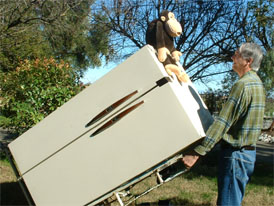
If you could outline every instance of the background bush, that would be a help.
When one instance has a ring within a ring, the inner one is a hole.
[[[19,66],[14,71],[7,73],[0,73],[0,77],[3,81],[0,81],[0,95],[2,99],[0,111],[0,126],[8,129],[19,134],[20,134],[29,129],[53,111],[59,107],[79,92],[81,88],[78,75],[68,64],[63,61],[58,62],[52,58],[37,59],[20,61]]]

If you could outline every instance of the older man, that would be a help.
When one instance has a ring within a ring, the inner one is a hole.
[[[187,167],[192,167],[200,157],[205,155],[213,148],[216,143],[220,142],[221,146],[221,150],[218,174],[218,194],[217,205],[223,205],[236,206],[241,205],[245,190],[246,185],[254,169],[256,154],[256,142],[260,134],[263,123],[263,119],[265,103],[265,95],[263,85],[256,72],[257,72],[260,66],[263,55],[261,48],[257,44],[251,43],[243,43],[232,57],[233,63],[233,70],[238,74],[239,80],[233,86],[227,101],[223,107],[220,113],[208,130],[205,138],[201,144],[194,149],[193,154],[184,156],[182,160]]]

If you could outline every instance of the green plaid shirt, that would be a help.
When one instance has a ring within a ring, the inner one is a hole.
[[[235,84],[232,89],[227,101],[224,105],[218,117],[216,117],[212,125],[211,125],[206,133],[206,137],[201,144],[195,148],[195,151],[201,155],[204,155],[212,149],[216,143],[222,139],[230,144],[231,146],[239,148],[245,146],[255,146],[262,129],[264,112],[265,102],[265,96],[263,84],[258,76],[255,71],[249,71],[242,76]]]

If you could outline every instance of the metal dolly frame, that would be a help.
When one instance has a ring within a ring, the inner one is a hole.
[[[117,205],[123,206],[127,206],[138,199],[164,184],[164,183],[168,182],[172,180],[178,176],[188,171],[188,169],[186,168],[171,173],[168,177],[163,177],[162,173],[160,172],[166,171],[170,169],[170,167],[174,166],[176,163],[183,164],[183,163],[179,161],[181,160],[183,156],[182,154],[178,154],[166,160],[152,168],[148,170],[136,177],[116,188],[110,192],[87,204],[85,205],[88,206],[99,206],[108,205],[115,202],[116,200],[119,204]],[[149,177],[153,175],[156,175],[157,179],[157,180],[156,184],[152,187],[144,191],[136,196],[129,198],[129,200],[125,201],[123,200],[124,198],[132,195],[129,190],[131,189],[130,188]],[[114,197],[115,199],[110,200],[111,197]]]
[[[153,167],[125,183],[119,186],[111,191],[87,204],[84,206],[100,206],[109,205],[113,202],[118,201],[118,205],[123,206],[127,206],[138,199],[145,195],[164,184],[172,180],[178,176],[185,173],[189,171],[189,168],[186,168],[181,161],[184,155],[182,154],[187,154],[188,152],[193,150],[198,144],[200,144],[203,139],[204,138],[200,138],[200,139],[194,142],[190,145]],[[129,200],[125,204],[124,198],[131,195],[130,191],[129,191],[131,187],[151,176],[155,174],[157,178],[157,183],[152,187],[138,195]],[[164,172],[170,169],[171,171],[170,175],[166,177],[163,177]],[[176,164],[183,166],[183,168],[172,170],[172,167],[176,166]],[[117,198],[109,202],[109,199],[113,196]]]

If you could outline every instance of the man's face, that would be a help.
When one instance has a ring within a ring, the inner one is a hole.
[[[239,72],[243,70],[245,68],[247,61],[244,59],[242,57],[238,50],[237,49],[232,57],[231,57],[233,61],[233,65],[232,67],[234,71],[238,73]]]

